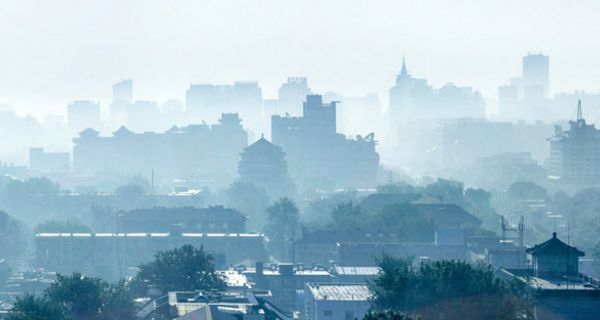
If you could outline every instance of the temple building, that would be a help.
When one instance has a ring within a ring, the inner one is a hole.
[[[532,264],[525,269],[502,269],[498,270],[498,276],[506,280],[517,280],[529,287],[535,294],[534,317],[538,319],[585,320],[598,319],[598,310],[600,310],[600,282],[596,279],[587,276],[580,273],[578,268],[579,258],[585,256],[584,252],[562,241],[561,241],[554,232],[552,238],[527,250],[527,252],[531,257]]]
[[[303,105],[303,115],[299,117],[283,116],[276,115],[271,118],[272,142],[283,149],[287,156],[290,174],[294,181],[302,187],[330,189],[337,188],[367,188],[376,186],[376,181],[379,163],[379,156],[375,149],[376,142],[372,133],[364,137],[358,136],[353,140],[337,132],[336,123],[336,102],[323,103],[321,95],[308,95]]]
[[[549,181],[558,183],[565,187],[572,186],[577,188],[597,185],[600,180],[600,130],[596,129],[594,124],[587,124],[582,114],[581,101],[578,102],[577,117],[575,121],[569,121],[569,130],[563,131],[561,127],[557,125],[554,136],[549,139],[551,151],[550,155],[549,176]]]
[[[241,159],[238,166],[239,177],[241,182],[253,184],[265,190],[268,194],[280,196],[287,195],[293,192],[293,184],[288,175],[287,163],[285,159],[285,154],[280,147],[273,144],[262,136],[259,140],[244,149],[241,155]]]

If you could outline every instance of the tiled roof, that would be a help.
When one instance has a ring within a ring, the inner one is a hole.
[[[575,247],[570,246],[557,238],[556,233],[553,233],[553,237],[545,242],[537,245],[531,248],[527,249],[527,253],[529,253],[534,256],[539,255],[566,255],[581,256],[585,256],[584,252],[579,250]]]

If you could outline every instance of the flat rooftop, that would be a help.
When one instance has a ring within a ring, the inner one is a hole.
[[[320,283],[309,283],[307,286],[312,296],[316,300],[339,301],[368,301],[371,297],[371,292],[366,284],[342,284]]]
[[[51,238],[62,237],[167,237],[171,236],[194,237],[263,237],[263,234],[255,233],[184,233],[177,235],[173,235],[169,233],[37,233],[34,237],[47,237]]]

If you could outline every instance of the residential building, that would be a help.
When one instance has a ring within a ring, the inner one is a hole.
[[[69,105],[67,111],[68,126],[70,135],[74,136],[85,129],[90,128],[99,130],[101,125],[100,111],[100,107],[99,103],[87,100],[76,100]]]
[[[278,97],[276,114],[284,115],[287,114],[294,116],[298,116],[302,114],[301,106],[306,96],[311,94],[312,92],[310,88],[306,77],[289,77],[286,82],[281,85],[278,91]]]
[[[66,152],[48,152],[41,148],[29,148],[29,166],[30,170],[38,173],[43,172],[65,172],[70,170],[70,154]]]

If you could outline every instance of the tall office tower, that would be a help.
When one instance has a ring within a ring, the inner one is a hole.
[[[529,54],[522,59],[522,75],[524,90],[524,97],[529,98],[546,97],[549,95],[549,57],[541,53],[535,54]]]
[[[67,114],[68,120],[69,133],[72,137],[87,128],[91,128],[100,129],[100,105],[95,102],[87,100],[76,100],[68,106]]]
[[[286,83],[282,84],[278,91],[278,107],[275,113],[282,114],[287,113],[294,116],[300,115],[301,111],[300,107],[304,101],[305,97],[311,94],[311,90],[308,86],[307,79],[306,77],[289,77]]]
[[[117,83],[112,86],[112,92],[113,98],[112,102],[110,106],[110,117],[112,124],[116,126],[120,126],[126,123],[127,119],[127,111],[128,107],[132,104],[133,98],[133,84],[131,79],[127,79]]]

